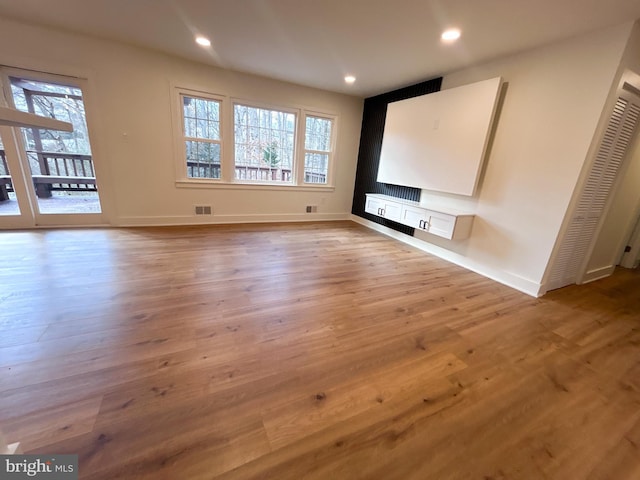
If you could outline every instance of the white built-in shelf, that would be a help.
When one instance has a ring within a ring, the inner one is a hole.
[[[445,238],[455,240],[461,240],[469,237],[475,215],[446,208],[434,207],[426,207],[417,202],[379,194],[366,194],[365,212],[372,214]]]

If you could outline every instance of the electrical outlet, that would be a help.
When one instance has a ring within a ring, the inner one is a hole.
[[[306,206],[306,213],[316,213],[317,211],[317,205],[310,205]]]

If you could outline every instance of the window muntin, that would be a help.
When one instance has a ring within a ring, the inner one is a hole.
[[[213,99],[181,94],[184,145],[186,162],[187,178],[198,178],[221,179],[221,102]]]
[[[296,117],[295,113],[240,104],[234,104],[234,180],[239,181],[252,181],[274,183],[294,183],[293,170],[295,151]]]
[[[305,118],[305,141],[304,164],[304,183],[321,184],[328,184],[328,174],[331,157],[333,124],[333,120],[329,118],[307,115]]]

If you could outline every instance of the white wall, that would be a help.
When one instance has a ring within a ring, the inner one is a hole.
[[[81,35],[23,24],[0,18],[0,44],[5,47],[0,54],[0,64],[88,78],[89,88],[85,94],[95,159],[101,194],[106,201],[111,224],[189,223],[203,220],[193,216],[193,205],[212,204],[215,214],[209,221],[285,220],[347,218],[351,207],[363,103],[361,99],[212,67],[176,58],[149,50]],[[335,189],[331,191],[270,190],[227,188],[177,188],[176,183],[171,108],[171,84],[202,89],[211,92],[280,106],[307,107],[338,114],[339,122],[336,153]],[[304,214],[307,204],[318,204],[318,214]]]
[[[441,205],[475,213],[474,227],[469,239],[462,242],[447,242],[421,232],[416,232],[416,237],[427,240],[450,260],[533,294],[538,292],[566,211],[587,156],[613,83],[633,24],[629,23],[533,50],[525,53],[446,75],[443,82],[443,90],[501,75],[508,85],[493,144],[477,194],[472,198],[440,194],[423,190],[421,200],[424,205]]]

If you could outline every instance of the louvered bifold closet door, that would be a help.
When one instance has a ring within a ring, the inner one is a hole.
[[[640,119],[640,107],[639,102],[620,97],[617,101],[598,151],[597,155],[570,222],[553,265],[548,284],[549,290],[576,283],[593,241],[622,163],[633,141],[635,131]]]

